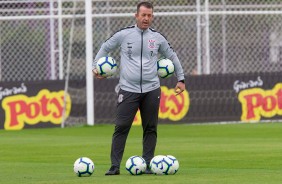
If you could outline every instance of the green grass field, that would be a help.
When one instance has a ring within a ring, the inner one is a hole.
[[[199,184],[273,184],[282,182],[282,123],[261,123],[259,124],[236,124],[218,125],[214,124],[206,125],[160,125],[159,128],[158,142],[156,150],[156,154],[170,154],[175,156],[180,161],[180,170],[174,175],[150,175],[132,176],[128,174],[124,167],[127,158],[133,155],[141,155],[142,132],[140,126],[133,126],[128,139],[121,169],[121,175],[117,176],[105,176],[104,173],[110,166],[109,154],[110,152],[111,138],[114,127],[113,125],[97,125],[93,127],[88,127],[40,129],[33,129],[18,131],[0,131],[0,184],[7,184],[11,183],[20,184],[31,184],[35,183],[46,184],[69,184],[73,183],[94,184],[108,184],[112,183],[119,184],[129,183],[138,184],[144,183],[157,184],[184,184],[188,183]],[[86,156],[91,158],[95,164],[95,173],[90,177],[84,178],[80,178],[75,175],[73,171],[73,164],[76,159],[82,156]]]

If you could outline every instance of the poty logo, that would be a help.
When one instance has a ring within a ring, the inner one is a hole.
[[[184,91],[180,94],[176,96],[175,95],[174,89],[169,89],[165,86],[161,86],[161,96],[159,112],[159,118],[162,119],[168,119],[172,121],[176,121],[180,120],[185,117],[185,116],[188,112],[190,104],[189,94],[186,90]],[[138,111],[134,119],[133,125],[140,125],[141,121],[140,112]]]
[[[62,116],[64,104],[64,91],[62,90],[58,92],[51,92],[47,89],[43,89],[36,96],[30,97],[22,94],[10,96],[5,98],[2,102],[2,106],[5,112],[5,117],[4,128],[7,130],[19,130],[23,128],[26,123],[30,125],[34,125],[40,122],[50,122],[54,124],[60,124],[62,120]],[[67,94],[66,102],[66,106],[65,119],[69,116],[71,109],[71,97]]]
[[[241,102],[242,108],[242,113],[241,120],[244,121],[258,121],[263,117],[270,118],[277,115],[282,115],[282,83],[279,83],[275,85],[275,87],[271,90],[266,90],[259,88],[247,89],[240,92],[238,97],[240,102]]]

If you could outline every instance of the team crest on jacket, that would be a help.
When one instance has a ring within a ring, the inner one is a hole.
[[[155,48],[155,40],[149,40],[148,47],[152,49]]]

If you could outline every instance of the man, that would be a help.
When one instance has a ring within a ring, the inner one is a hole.
[[[143,132],[143,150],[142,157],[145,159],[147,166],[149,166],[150,161],[154,156],[157,138],[157,133],[158,115],[161,91],[160,90],[160,82],[157,73],[157,67],[158,53],[167,58],[171,59],[175,66],[175,71],[178,81],[175,88],[176,96],[185,90],[184,75],[182,67],[176,54],[170,46],[167,40],[161,34],[150,28],[153,18],[153,5],[148,2],[140,2],[137,6],[137,11],[135,15],[136,21],[136,25],[124,28],[117,32],[111,37],[103,43],[93,62],[93,72],[97,78],[104,78],[98,74],[96,67],[96,61],[100,58],[108,55],[108,53],[120,46],[120,74],[118,100],[115,127],[112,139],[111,156],[111,167],[104,175],[116,175],[120,174],[120,165],[124,151],[126,140],[136,113],[140,108]],[[144,173],[152,174],[149,168]]]

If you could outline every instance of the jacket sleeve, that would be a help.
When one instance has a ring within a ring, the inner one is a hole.
[[[96,68],[97,60],[103,57],[108,56],[108,54],[119,46],[120,46],[121,43],[120,43],[122,39],[121,31],[120,31],[116,33],[108,39],[103,43],[94,60],[92,64],[92,70]]]
[[[175,69],[175,74],[178,80],[178,81],[183,80],[185,79],[184,74],[182,66],[179,60],[177,55],[172,48],[167,40],[162,36],[161,37],[162,39],[159,52],[160,52],[161,55],[169,59],[174,63]]]

